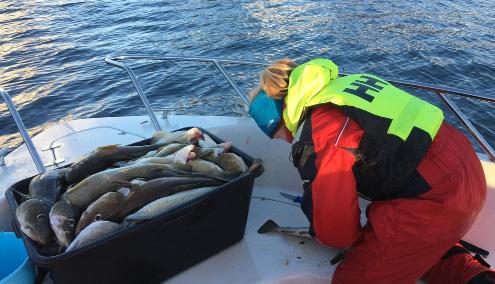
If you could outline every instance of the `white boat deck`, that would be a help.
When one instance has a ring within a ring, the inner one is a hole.
[[[191,126],[200,126],[227,141],[231,141],[238,148],[255,158],[264,159],[265,173],[256,180],[244,239],[235,245],[173,277],[166,283],[328,283],[335,268],[330,265],[330,260],[339,251],[324,247],[314,241],[275,233],[260,235],[255,231],[268,219],[272,219],[282,226],[308,226],[308,222],[299,207],[279,195],[279,191],[283,191],[295,195],[302,195],[302,188],[298,173],[289,160],[290,145],[281,141],[269,140],[258,129],[251,118],[240,117],[190,116],[170,116],[159,121],[164,130],[171,130]],[[151,136],[154,131],[148,117],[142,116],[127,117],[97,118],[62,122],[40,133],[33,140],[45,164],[63,161],[56,166],[61,166],[76,160],[82,155],[99,146],[111,144],[129,144]],[[9,186],[20,180],[37,174],[36,168],[25,146],[23,145],[5,157],[6,166],[0,166],[0,230],[10,230],[9,208],[3,193]],[[482,159],[489,188],[487,202],[475,225],[464,239],[490,251],[487,261],[495,265],[495,242],[493,238],[495,230],[492,224],[495,219],[495,164]],[[366,201],[361,200],[362,207],[366,206]]]

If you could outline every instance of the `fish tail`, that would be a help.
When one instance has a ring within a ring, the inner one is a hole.
[[[252,173],[255,177],[259,177],[264,171],[263,160],[262,160],[258,158],[254,160],[252,164],[249,168],[248,171]]]
[[[225,143],[221,143],[217,145],[220,146],[223,148],[223,152],[225,153],[230,152],[230,151],[232,147],[232,142],[223,142]]]

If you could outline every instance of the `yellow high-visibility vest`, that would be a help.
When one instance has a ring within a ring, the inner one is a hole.
[[[319,105],[330,103],[339,107],[343,107],[343,111],[354,109],[349,115],[366,130],[367,126],[373,122],[368,119],[369,115],[380,118],[388,125],[385,133],[397,136],[405,141],[415,126],[428,133],[432,141],[435,136],[444,118],[442,110],[435,106],[412,95],[373,75],[365,74],[356,74],[338,78],[338,67],[331,60],[318,58],[310,61],[295,68],[290,75],[288,93],[285,99],[285,109],[283,115],[286,126],[291,132],[295,134],[306,109]],[[369,113],[360,117],[359,113]]]

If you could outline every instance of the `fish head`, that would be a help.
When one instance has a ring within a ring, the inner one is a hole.
[[[174,154],[173,153],[173,158],[175,163],[184,164],[186,164],[186,162],[192,159],[196,156],[196,153],[194,151],[196,147],[196,146],[191,144],[184,147],[178,151]]]
[[[74,238],[74,232],[75,220],[71,218],[67,218],[66,216],[59,215],[50,216],[50,223],[60,245],[67,247]]]
[[[82,215],[78,223],[76,228],[75,233],[77,235],[85,228],[93,222],[94,222],[95,218],[95,217],[97,213],[90,211],[85,211]]]
[[[92,223],[96,221],[106,220],[114,216],[114,215],[118,210],[118,208],[125,196],[119,192],[110,192],[103,195],[86,209],[83,213],[77,225],[76,230],[76,236],[85,228]]]
[[[82,215],[77,225],[75,232],[77,236],[83,229],[87,227],[91,224],[98,221],[102,221],[109,217],[104,215],[106,214],[99,212],[95,211],[97,210],[93,210],[91,211],[85,211]]]
[[[42,245],[45,245],[49,243],[52,237],[52,231],[50,227],[49,215],[50,209],[50,205],[48,201],[41,199],[33,198],[24,202],[17,208],[16,213],[18,219],[21,226],[21,231],[26,234],[29,238],[38,243]]]

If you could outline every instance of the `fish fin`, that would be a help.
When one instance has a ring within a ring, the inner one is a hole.
[[[103,150],[109,150],[116,149],[121,145],[119,144],[111,144],[113,145],[108,145],[97,147],[96,151]]]
[[[129,224],[130,224],[141,222],[150,219],[150,217],[147,217],[143,215],[139,214],[133,214],[129,215],[125,218],[124,223]]]
[[[273,221],[274,220],[269,219],[259,228],[257,232],[260,234],[262,234],[267,233],[272,231],[276,228],[279,227],[278,224]]]
[[[128,194],[123,197],[128,200],[129,199],[137,192],[137,187],[132,187],[134,188],[129,188],[129,190]]]
[[[32,197],[28,194],[24,194],[14,189],[12,189],[12,191],[19,195],[21,197],[22,201],[21,203],[31,198]]]
[[[134,222],[134,220],[129,220],[125,219],[121,224],[122,227],[125,228],[132,226],[137,224],[139,222]]]

